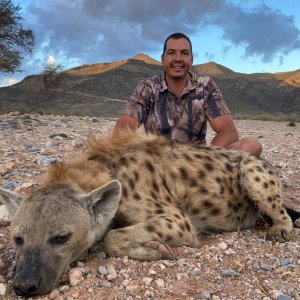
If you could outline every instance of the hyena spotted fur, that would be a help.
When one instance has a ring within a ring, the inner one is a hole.
[[[145,260],[157,260],[170,256],[173,246],[197,246],[199,233],[209,233],[235,231],[253,227],[260,216],[264,215],[270,218],[272,225],[267,232],[267,239],[282,242],[289,240],[293,222],[283,206],[280,180],[272,166],[264,160],[243,152],[205,146],[201,147],[172,143],[162,137],[125,132],[112,137],[98,139],[90,138],[86,152],[66,162],[57,163],[49,168],[46,179],[33,194],[24,200],[17,194],[4,190],[0,190],[0,198],[7,206],[13,219],[11,226],[12,235],[17,255],[17,265],[14,286],[17,295],[35,295],[49,292],[71,261],[75,260],[98,240],[103,239],[108,254],[114,256],[127,256],[132,259]]]
[[[261,213],[271,218],[273,225],[267,235],[268,239],[282,241],[288,239],[293,223],[283,207],[281,192],[281,183],[272,166],[267,162],[246,153],[211,147],[197,147],[190,145],[177,145],[156,136],[140,136],[133,134],[110,139],[91,140],[88,154],[81,161],[55,166],[50,171],[48,181],[66,182],[77,189],[87,192],[100,186],[113,179],[119,180],[122,185],[122,195],[117,212],[112,223],[112,227],[105,239],[106,248],[109,254],[115,256],[127,256],[134,259],[149,260],[159,259],[169,252],[168,246],[179,246],[184,245],[193,246],[197,245],[197,233],[206,233],[241,230],[253,227]],[[152,247],[148,247],[148,242],[153,242]]]

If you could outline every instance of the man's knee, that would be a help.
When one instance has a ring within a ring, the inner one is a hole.
[[[262,145],[257,139],[252,137],[249,137],[244,139],[244,144],[245,150],[258,157],[261,155],[262,151]]]
[[[236,142],[228,146],[228,148],[237,150],[247,152],[256,156],[259,157],[262,151],[262,145],[256,138],[250,137],[245,137],[247,138],[243,138]]]

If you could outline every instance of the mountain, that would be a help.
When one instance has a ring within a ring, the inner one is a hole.
[[[158,61],[150,57],[149,56],[142,53],[139,54],[133,57],[133,59],[142,61],[148,64],[160,65],[162,64]]]
[[[282,80],[288,84],[298,87],[300,87],[300,69],[295,71],[289,72],[285,72],[275,73],[274,75],[276,79],[281,80]]]
[[[207,74],[211,76],[227,76],[225,77],[238,76],[237,73],[236,73],[230,69],[223,66],[214,62],[207,62],[209,63],[195,65],[193,68],[197,73],[202,74]]]
[[[0,113],[18,110],[24,112],[42,112],[48,114],[81,115],[108,117],[116,117],[122,112],[124,105],[138,83],[143,79],[162,72],[162,66],[159,62],[144,54],[138,54],[132,58],[110,63],[101,63],[81,66],[64,71],[59,76],[57,84],[47,89],[42,88],[42,75],[32,75],[27,77],[22,81],[12,86],[0,88]],[[267,73],[245,74],[239,73],[214,62],[210,62],[205,64],[193,65],[193,71],[199,74],[206,74],[213,77],[221,90],[228,106],[234,116],[247,117],[280,118],[300,120],[300,70],[281,73]]]

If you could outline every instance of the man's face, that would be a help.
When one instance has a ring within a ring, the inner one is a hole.
[[[167,77],[175,79],[185,78],[189,71],[192,65],[193,61],[193,57],[191,51],[189,42],[185,38],[175,39],[170,38],[167,42],[165,53],[161,56],[163,66]]]

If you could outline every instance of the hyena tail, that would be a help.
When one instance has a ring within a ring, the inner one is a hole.
[[[298,219],[300,218],[300,213],[299,211],[295,211],[295,210],[284,205],[284,207],[286,211],[291,218],[292,219],[293,223]]]

